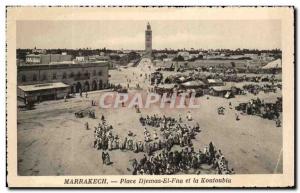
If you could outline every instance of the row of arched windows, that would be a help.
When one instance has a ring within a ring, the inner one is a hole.
[[[62,79],[72,78],[76,77],[79,78],[83,76],[85,77],[89,77],[90,75],[90,73],[86,71],[87,72],[81,73],[80,71],[75,74],[74,73],[74,72],[69,73],[69,75],[65,72],[63,72],[62,77]],[[98,74],[95,69],[94,71],[93,69],[92,75],[95,76],[102,76],[102,71],[98,71]],[[46,73],[43,73],[41,77],[42,82],[43,81],[48,80],[48,77]],[[24,73],[21,77],[22,82],[26,82],[27,80],[27,78],[25,74]],[[38,78],[37,74],[33,74],[32,79],[32,81],[37,81],[38,79]],[[55,71],[52,75],[52,80],[56,80],[57,78],[57,74]]]

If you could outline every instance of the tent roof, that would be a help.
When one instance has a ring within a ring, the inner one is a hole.
[[[224,82],[220,79],[207,79],[208,83],[222,83]]]
[[[171,89],[175,87],[175,84],[164,84],[156,86],[159,88],[166,89]]]
[[[231,88],[232,87],[238,88],[239,89],[243,89],[243,86],[240,84],[239,84],[232,82],[226,82],[226,86]]]
[[[261,68],[263,69],[277,69],[282,68],[282,63],[281,59],[277,59],[277,60],[272,61],[266,65]]]
[[[226,91],[231,90],[231,86],[215,86],[210,88],[214,89],[212,90],[219,91]]]
[[[200,86],[204,86],[205,84],[205,83],[199,80],[195,80],[193,81],[189,81],[181,84],[184,86],[189,87]]]
[[[174,67],[173,63],[168,63],[163,66],[161,67],[164,68],[173,68]]]
[[[263,99],[264,103],[276,103],[277,102],[277,98],[276,98],[268,97],[270,98],[265,98]]]

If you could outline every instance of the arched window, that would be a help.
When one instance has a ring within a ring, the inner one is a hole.
[[[42,77],[42,80],[47,80],[47,76],[45,72]]]
[[[89,72],[87,70],[84,74],[85,77],[89,77]]]
[[[52,78],[54,81],[56,78],[56,73],[54,71]]]
[[[33,80],[32,78],[33,81],[37,81],[37,75],[35,74],[33,74]]]
[[[66,79],[67,77],[67,76],[66,72],[63,72],[63,76],[62,79]]]
[[[71,78],[75,77],[74,76],[74,73],[72,71],[69,76]]]
[[[22,75],[21,80],[22,78],[22,82],[26,82],[26,75]]]
[[[96,76],[96,70],[93,70],[93,76]]]
[[[99,77],[100,76],[102,75],[102,71],[100,70],[98,73]]]
[[[79,78],[81,77],[81,73],[79,71],[77,74],[78,79]]]

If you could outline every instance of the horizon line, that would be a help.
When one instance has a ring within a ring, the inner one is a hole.
[[[266,48],[262,49],[254,48],[163,48],[159,49],[152,49],[152,51],[169,50],[184,50],[188,51],[195,50],[226,50],[235,51],[239,49],[240,50],[256,50],[260,51],[265,50],[278,50],[282,51],[281,48]],[[56,49],[65,50],[80,50],[78,49],[85,50],[100,50],[105,48],[107,50],[126,50],[141,51],[145,51],[145,49],[137,49],[121,48],[115,49],[117,48],[109,48],[105,47],[99,48],[91,48],[85,47],[87,48],[15,48],[18,49],[26,49],[31,50],[36,49],[53,50],[58,50]]]

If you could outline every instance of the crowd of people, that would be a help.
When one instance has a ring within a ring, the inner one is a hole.
[[[145,118],[143,117],[140,118],[140,121],[143,126],[147,125],[149,126],[156,127],[160,128],[162,139],[165,142],[167,150],[170,150],[174,145],[178,145],[182,147],[187,146],[192,146],[192,139],[194,139],[197,133],[201,131],[200,128],[199,124],[197,123],[193,126],[185,124],[182,123],[182,119],[180,116],[178,121],[175,118],[163,116],[161,117],[157,115],[153,115],[151,116],[147,115]],[[148,133],[150,133],[145,127],[144,132],[145,139],[146,139],[151,141],[151,137],[150,139],[148,138],[152,136]],[[154,140],[158,139],[156,131],[154,131]],[[189,120],[189,116],[187,116],[187,120]],[[160,144],[160,139],[159,142]]]
[[[178,145],[181,147],[192,146],[192,141],[195,137],[197,132],[201,132],[200,131],[199,123],[192,127],[186,124],[179,124],[176,120],[165,117],[166,118],[157,118],[162,122],[166,123],[160,128],[161,133],[160,137],[155,130],[151,138],[150,131],[146,128],[144,128],[144,141],[136,139],[131,131],[123,140],[117,135],[113,135],[113,127],[106,124],[105,118],[102,118],[102,123],[99,123],[98,127],[95,127],[94,133],[95,135],[94,147],[98,149],[106,150],[111,151],[116,149],[132,151],[136,153],[143,152],[151,156],[153,152],[164,149],[170,151],[174,145]]]
[[[140,124],[141,122],[142,126],[146,126],[147,125],[153,127],[161,127],[167,125],[174,125],[176,121],[175,118],[170,117],[166,117],[165,114],[163,117],[159,117],[159,116],[154,114],[154,115],[149,116],[148,114],[146,117],[141,116],[140,119]]]
[[[257,99],[253,99],[251,100],[247,103],[243,103],[239,104],[240,105],[236,107],[236,110],[238,110],[249,115],[257,115],[267,119],[278,121],[280,114],[282,111],[282,98],[279,98],[275,101],[277,102],[265,102],[265,101],[258,98]]]
[[[144,154],[144,157],[139,161],[133,158],[131,165],[133,169],[132,175],[169,175],[179,173],[188,173],[191,169],[199,175],[203,164],[210,166],[213,171],[218,174],[234,174],[234,170],[228,168],[228,162],[220,150],[217,151],[215,147],[211,142],[208,147],[205,147],[203,152],[200,150],[196,152],[193,147],[185,148],[180,151],[168,151],[164,150],[148,157]]]
[[[280,90],[281,88],[281,87],[278,83],[277,85],[273,84],[266,84],[262,85],[254,84],[247,84],[243,86],[243,89],[247,91],[249,93],[253,93],[251,94],[258,95],[259,93],[259,92],[263,91],[264,93],[273,92],[275,93],[279,87]]]
[[[110,150],[114,149],[119,148],[120,144],[123,145],[120,142],[118,135],[113,135],[113,131],[112,133],[113,128],[112,126],[107,124],[105,119],[104,116],[102,116],[101,121],[97,127],[95,127],[94,134],[95,139],[94,143],[94,147],[98,149],[106,150]]]
[[[197,133],[201,131],[198,122],[196,125],[192,126],[180,122],[174,118],[163,116],[153,115],[151,116],[141,117],[140,121],[143,126],[149,125],[155,128],[159,128],[160,135],[159,136],[155,130],[150,132],[150,128],[144,128],[144,141],[136,139],[134,134],[129,131],[126,137],[123,139],[117,135],[113,135],[113,126],[107,124],[103,115],[101,121],[94,131],[95,140],[94,143],[94,147],[99,150],[102,150],[102,160],[103,164],[109,165],[112,163],[110,159],[109,151],[118,149],[122,151],[132,151],[135,153],[144,153],[144,158],[138,162],[136,159],[132,159],[133,175],[154,175],[173,174],[181,172],[187,172],[192,169],[195,170],[201,169],[201,164],[207,164],[219,174],[232,174],[234,170],[229,170],[227,162],[220,150],[216,151],[212,143],[202,151],[195,152],[192,142]],[[173,145],[178,145],[181,150],[176,151],[172,151]],[[153,131],[153,135],[149,134]]]

